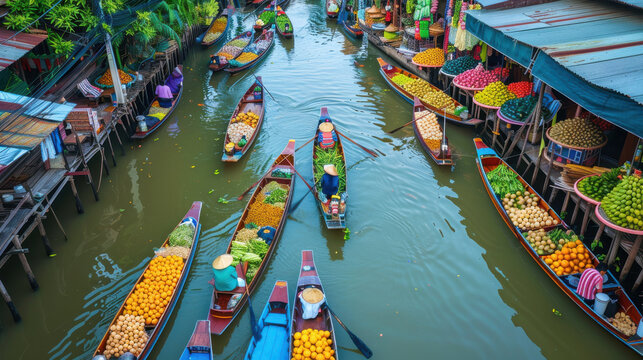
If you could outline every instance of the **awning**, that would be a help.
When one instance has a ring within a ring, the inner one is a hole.
[[[39,34],[34,34],[20,33],[11,38],[15,33],[15,32],[4,29],[0,29],[0,72],[19,59],[36,46],[46,39],[47,39],[47,35]]]
[[[60,104],[33,98],[26,96],[0,91],[0,112],[5,111],[15,111],[26,106],[26,111],[21,115],[33,117],[36,117],[40,119],[59,122],[63,121],[76,105],[77,104],[70,103]]]
[[[643,138],[643,127],[641,123],[643,116],[643,70],[643,13],[610,2],[570,0],[561,0],[553,2],[519,8],[500,10],[475,10],[467,12],[466,27],[471,33],[492,47],[523,66],[531,69],[532,74],[592,113],[638,136]]]

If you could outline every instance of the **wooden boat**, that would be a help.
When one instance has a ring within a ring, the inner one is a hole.
[[[322,202],[320,198],[321,181],[317,182],[324,174],[323,170],[319,173],[317,172],[314,164],[314,160],[316,157],[316,151],[320,149],[318,139],[320,132],[318,127],[316,127],[313,148],[312,152],[313,160],[312,170],[314,179],[317,185],[313,187],[313,193],[321,211],[326,225],[328,229],[342,229],[346,228],[346,211],[341,211],[341,206],[337,217],[332,216],[329,209],[330,201]],[[341,157],[344,168],[345,179],[347,187],[347,173],[346,160],[340,136],[337,134],[337,140],[334,148]],[[332,122],[326,107],[322,107],[318,125],[324,122]]]
[[[210,324],[208,320],[199,320],[196,324],[195,328],[191,337],[179,360],[212,360],[213,358],[211,336],[209,329],[210,328]]]
[[[269,22],[264,24],[265,25],[259,25],[255,23],[253,26],[255,33],[260,34],[266,29],[270,28],[274,23],[275,25],[275,16],[273,16]],[[257,16],[257,20],[259,20],[261,15],[262,14],[268,12],[275,12],[273,5],[273,3],[270,4],[272,5],[268,7],[261,11],[261,13]]]
[[[362,38],[364,32],[360,28],[357,22],[353,20],[349,20],[349,15],[353,15],[346,9],[347,4],[347,0],[342,0],[340,11],[337,18],[337,22],[341,24],[342,28],[346,33],[348,35],[353,38],[358,39]],[[356,5],[360,2],[355,0]]]
[[[308,329],[316,329],[322,331],[330,331],[332,339],[332,347],[335,359],[339,360],[339,355],[337,351],[337,345],[332,318],[330,312],[325,305],[322,305],[320,313],[313,319],[303,319],[302,314],[302,306],[300,296],[304,289],[309,288],[317,288],[325,295],[322,284],[317,272],[314,261],[312,250],[302,250],[302,262],[293,304],[293,309],[291,331],[289,339],[289,354],[292,354],[293,346],[293,334]]]
[[[254,45],[258,44],[261,41],[269,41],[269,45],[265,49],[259,53],[257,58],[240,66],[234,66],[231,64],[223,70],[233,74],[235,74],[253,67],[257,65],[260,61],[264,59],[267,54],[274,44],[274,30],[269,30],[262,33],[259,37],[258,36],[253,44]],[[246,50],[247,51],[251,49],[250,45]]]
[[[287,282],[277,280],[274,287],[258,322],[258,326],[261,336],[258,342],[253,336],[243,360],[280,359],[288,359],[290,327],[290,309],[288,297],[288,286]]]
[[[258,7],[266,3],[268,1],[264,0],[251,0],[253,1],[248,4],[254,5],[252,6]],[[289,4],[291,0],[277,0],[277,6],[280,6],[285,9]],[[271,9],[274,4],[274,1],[271,1],[270,5],[269,6]]]
[[[247,31],[237,36],[233,39],[224,45],[224,47],[232,42],[236,40],[246,40],[248,41],[247,45],[243,48],[239,54],[243,53],[243,52],[252,42],[254,38],[254,33],[251,31]],[[213,71],[218,71],[223,69],[229,65],[229,59],[223,64],[216,64],[215,57],[219,56],[219,52],[215,53],[217,54],[211,55],[209,66],[209,69]]]
[[[436,149],[430,148],[422,136],[416,122],[416,113],[423,111],[429,111],[416,96],[414,98],[413,121],[414,134],[415,133],[417,139],[426,153],[428,153],[437,165],[446,165],[450,166],[453,165],[451,154],[451,149],[448,144],[448,138],[444,137],[447,147],[445,152],[440,147]],[[441,131],[445,131],[443,130],[441,125],[440,127]]]
[[[140,131],[140,129],[137,125],[135,132],[132,136],[131,134],[131,139],[142,139],[148,136],[156,130],[168,119],[175,109],[179,103],[183,92],[183,86],[180,87],[179,93],[175,95],[173,100],[172,105],[162,119],[147,128],[147,131]],[[150,105],[143,115],[150,115],[150,110],[154,107],[159,107],[158,100],[156,96]],[[182,65],[179,65],[179,67],[182,72]]]
[[[289,18],[283,9],[279,6],[277,6],[277,14],[275,18],[275,24],[278,24],[277,23],[277,19],[282,18],[286,18],[288,22],[289,26],[289,30],[284,29],[283,31],[276,25],[276,30],[279,35],[284,37],[285,38],[292,38],[294,35],[293,31],[294,31],[292,22],[291,22]]]
[[[192,223],[195,227],[193,239],[188,258],[186,259],[182,270],[169,301],[159,319],[156,325],[145,325],[145,331],[149,337],[141,352],[136,359],[142,360],[147,358],[163,330],[178,300],[192,264],[199,240],[201,226],[199,221],[202,203],[196,200],[177,226],[186,223]],[[148,264],[125,299],[106,331],[93,356],[101,355],[105,352],[109,335],[111,326],[116,324],[119,316],[124,314],[127,301],[132,295],[138,285],[144,282],[143,275],[150,265]],[[169,244],[169,236],[161,246],[163,247]]]
[[[218,43],[222,41],[225,37],[230,26],[230,23],[227,9],[224,9],[222,13],[218,17],[214,18],[207,30],[202,34],[203,36],[200,44],[204,47],[209,47]],[[226,26],[225,28],[218,37],[210,41],[206,42],[203,40],[208,33],[209,33],[211,29],[214,25],[217,20],[225,17],[226,21]]]
[[[533,259],[564,293],[589,316],[602,327],[640,355],[643,355],[643,338],[635,335],[631,337],[626,336],[612,326],[607,319],[595,312],[591,304],[577,294],[572,278],[578,280],[579,274],[558,276],[546,263],[531,246],[518,227],[514,226],[503,206],[501,200],[494,192],[487,177],[487,173],[502,164],[515,173],[515,171],[479,138],[475,138],[474,143],[477,153],[476,162],[484,185],[494,205],[505,222],[509,227],[525,249]],[[608,294],[612,298],[617,298],[619,307],[618,311],[622,311],[629,315],[634,323],[638,324],[642,317],[636,306],[628,296],[616,278],[608,271],[606,280],[603,285],[603,293]],[[526,189],[537,196],[541,207],[547,210],[554,219],[559,220],[562,227],[568,230],[568,227],[548,204],[534,190],[519,174],[517,177]],[[587,249],[592,258],[592,262],[596,266],[598,262],[597,258]]]
[[[246,145],[240,149],[235,151],[234,155],[228,155],[225,150],[225,145],[231,141],[226,130],[222,160],[224,162],[236,162],[247,152],[254,142],[262,126],[265,110],[264,92],[263,87],[261,84],[261,77],[257,77],[257,80],[247,90],[239,101],[229,121],[228,128],[233,123],[233,119],[239,114],[251,111],[259,116],[254,132],[251,137],[247,141]],[[260,99],[255,99],[254,94],[254,90],[257,86],[261,86],[261,95]]]
[[[413,105],[413,95],[392,81],[393,77],[399,74],[402,74],[414,79],[418,79],[418,76],[394,66],[388,63],[381,58],[378,58],[381,74],[392,89],[396,91],[400,96]],[[476,119],[463,120],[460,116],[448,113],[446,115],[448,121],[464,125],[476,125],[482,122]],[[422,104],[435,113],[440,117],[444,117],[443,111],[423,101]],[[463,105],[453,99],[453,101],[456,108]],[[427,82],[435,91],[441,91],[440,89]]]
[[[327,16],[330,18],[336,18],[338,17],[340,5],[338,1],[336,0],[326,0],[325,8],[326,10]],[[338,10],[336,11],[330,11],[329,8],[331,4],[335,4],[336,5]]]
[[[213,293],[208,317],[211,323],[210,330],[212,334],[219,335],[223,333],[238,314],[247,301],[248,294],[252,295],[257,286],[258,282],[266,268],[277,245],[289,211],[285,210],[283,213],[273,239],[266,254],[263,259],[253,279],[247,287],[238,287],[232,291],[218,291],[213,286]],[[239,231],[245,227],[245,220],[248,215],[250,205],[255,201],[260,194],[264,186],[273,181],[286,185],[290,187],[287,198],[285,202],[284,209],[288,209],[291,201],[295,183],[294,180],[295,140],[290,140],[286,147],[275,161],[268,172],[261,180],[255,190],[243,213],[231,238],[226,252],[230,254],[232,242]],[[240,294],[241,296],[235,307],[230,308],[227,307],[228,302],[234,294]],[[247,268],[241,264],[237,264],[237,273],[239,278],[244,279]],[[272,175],[279,171],[291,173],[293,177],[289,178],[277,177]],[[212,280],[210,283],[214,284]]]

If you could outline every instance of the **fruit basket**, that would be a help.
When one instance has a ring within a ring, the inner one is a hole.
[[[113,88],[113,85],[106,85],[99,83],[99,79],[104,75],[100,75],[94,80],[94,84],[99,87],[103,89],[108,89]],[[130,82],[126,83],[125,84],[127,88],[131,87],[135,82],[136,80],[136,76],[135,74],[127,73],[132,79]],[[107,71],[109,72],[109,68]]]
[[[576,147],[558,142],[550,136],[550,127],[545,134],[549,141],[548,148],[548,152],[543,155],[549,160],[549,156],[554,155],[553,164],[557,166],[561,167],[567,164],[574,164],[586,166],[593,166],[599,158],[602,149],[607,143],[607,137],[601,144],[591,147],[584,148],[582,147]]]

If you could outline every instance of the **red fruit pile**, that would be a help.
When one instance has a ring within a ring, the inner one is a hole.
[[[482,89],[491,83],[498,81],[498,77],[490,71],[484,70],[482,64],[478,64],[474,69],[467,70],[460,74],[455,77],[453,81],[456,85],[463,87],[470,88],[477,88]]]
[[[602,131],[609,130],[610,130],[614,128],[613,124],[610,123],[602,119],[598,118],[594,118],[593,120],[592,118],[592,122],[599,127]]]
[[[509,91],[515,94],[517,98],[521,98],[529,95],[533,95],[533,83],[528,81],[523,81],[519,82],[516,82],[512,83],[507,86]]]
[[[501,80],[509,76],[509,69],[507,68],[496,68],[490,71],[497,77],[497,78]]]

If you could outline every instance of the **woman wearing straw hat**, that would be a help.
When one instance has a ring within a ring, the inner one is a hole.
[[[214,277],[214,281],[216,290],[221,291],[231,291],[236,288],[238,284],[236,268],[232,266],[233,260],[233,256],[229,254],[222,254],[215,259],[212,264]]]
[[[336,167],[332,164],[324,165],[324,169],[325,173],[321,179],[321,183],[322,193],[325,195],[326,199],[331,199],[332,196],[337,194],[339,187],[339,179]]]
[[[334,147],[337,140],[337,136],[334,130],[334,125],[330,122],[321,122],[318,127],[319,130],[317,142],[322,149],[326,149]]]

